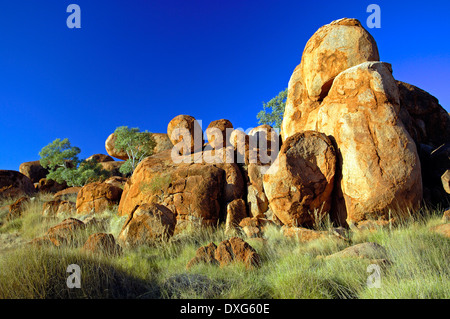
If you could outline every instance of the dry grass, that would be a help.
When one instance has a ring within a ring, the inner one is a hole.
[[[69,247],[36,249],[26,245],[0,251],[0,298],[238,298],[450,298],[450,267],[447,259],[450,254],[450,240],[430,231],[431,227],[441,222],[442,211],[425,211],[415,220],[406,221],[399,226],[373,231],[352,232],[349,241],[322,239],[307,243],[300,243],[294,239],[285,238],[276,227],[269,227],[265,233],[265,240],[246,239],[261,256],[262,264],[260,268],[248,270],[240,263],[221,268],[216,266],[199,264],[187,271],[186,264],[195,254],[197,248],[210,242],[218,243],[228,237],[223,226],[203,229],[191,228],[175,236],[168,243],[157,243],[153,246],[127,250],[120,256],[112,257],[86,254],[80,247],[90,234],[100,231],[110,233],[117,237],[126,218],[118,216],[115,208],[96,216],[105,221],[102,228],[94,226],[78,232],[76,242]],[[367,259],[325,259],[317,257],[334,253],[350,245],[369,241],[378,243],[386,248],[391,265],[381,269],[381,288],[367,288]],[[49,195],[36,197],[29,205],[21,218],[6,223],[4,212],[0,216],[0,220],[4,222],[0,229],[0,234],[18,234],[26,241],[44,234],[46,230],[68,216],[49,218],[41,216],[42,203],[49,199]],[[81,289],[69,289],[65,283],[70,274],[66,271],[69,264],[78,264],[81,268]],[[326,219],[317,228],[326,229],[331,225]],[[73,216],[82,220],[87,216]]]

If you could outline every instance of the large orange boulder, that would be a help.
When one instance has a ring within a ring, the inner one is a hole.
[[[76,205],[76,209],[78,214],[85,214],[102,212],[107,209],[119,203],[122,193],[122,189],[113,185],[105,183],[99,182],[95,182],[86,185],[82,187],[77,196]]]
[[[422,199],[422,186],[421,167],[415,143],[410,136],[398,116],[400,106],[398,89],[389,64],[378,62],[367,62],[351,68],[339,74],[335,80],[317,115],[316,129],[334,138],[341,158],[339,192],[345,201],[339,205],[346,210],[348,223],[355,223],[367,219],[389,219],[389,214],[408,214],[406,210],[418,208]]]
[[[290,226],[308,225],[310,226],[320,220],[316,220],[330,212],[336,165],[336,153],[332,142],[325,134],[313,131],[305,131],[291,136],[284,142],[276,160],[263,176],[264,190],[272,211],[283,224]]]
[[[125,247],[136,247],[140,245],[150,245],[160,241],[166,241],[173,235],[176,223],[176,219],[175,214],[166,207],[159,204],[142,204],[133,212],[131,214],[125,223],[119,235],[118,241]]]
[[[12,198],[27,195],[31,195],[35,193],[35,189],[33,184],[30,179],[23,174],[19,172],[11,170],[0,170],[0,200],[8,198]]]

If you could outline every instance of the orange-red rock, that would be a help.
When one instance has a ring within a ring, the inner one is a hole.
[[[119,203],[122,193],[122,189],[118,187],[114,186],[110,184],[99,182],[95,182],[86,185],[80,190],[77,196],[76,205],[76,209],[78,214],[98,213],[103,211]]]
[[[333,189],[336,164],[336,153],[331,141],[325,134],[313,131],[306,131],[290,136],[284,143],[275,162],[264,175],[263,182],[266,195],[273,213],[285,224],[289,226],[312,225],[319,218],[326,215],[331,210],[331,197]]]

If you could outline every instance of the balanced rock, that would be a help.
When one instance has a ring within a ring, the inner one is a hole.
[[[331,206],[331,195],[333,190],[336,165],[336,153],[331,141],[325,134],[313,131],[307,131],[296,133],[285,141],[275,162],[264,175],[263,183],[266,196],[269,200],[269,204],[273,212],[284,224],[289,226],[310,225],[318,221],[314,219],[329,213]],[[314,212],[318,213],[316,218]]]
[[[198,151],[201,151],[204,143],[202,129],[200,125],[194,117],[187,115],[178,115],[169,122],[167,129],[167,133],[170,140],[178,152],[183,155],[187,154],[191,154]]]

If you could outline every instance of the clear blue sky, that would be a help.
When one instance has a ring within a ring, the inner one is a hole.
[[[262,102],[267,101],[286,87],[291,74],[300,59],[306,42],[320,26],[343,17],[358,18],[366,27],[367,5],[375,3],[381,6],[381,29],[368,29],[377,42],[382,61],[392,63],[395,78],[419,86],[437,97],[444,108],[450,109],[450,1],[348,1],[180,0],[103,1],[91,0],[0,0],[0,168],[17,170],[22,162],[39,159],[39,149],[56,139],[68,137],[72,144],[82,149],[81,158],[97,153],[105,153],[104,141],[117,126],[125,125],[155,132],[166,132],[168,122],[178,114],[189,114],[203,121],[203,128],[216,119],[227,118],[236,126],[246,129],[257,125],[256,113],[262,108]],[[73,2],[81,7],[81,29],[68,29],[66,8]]]

